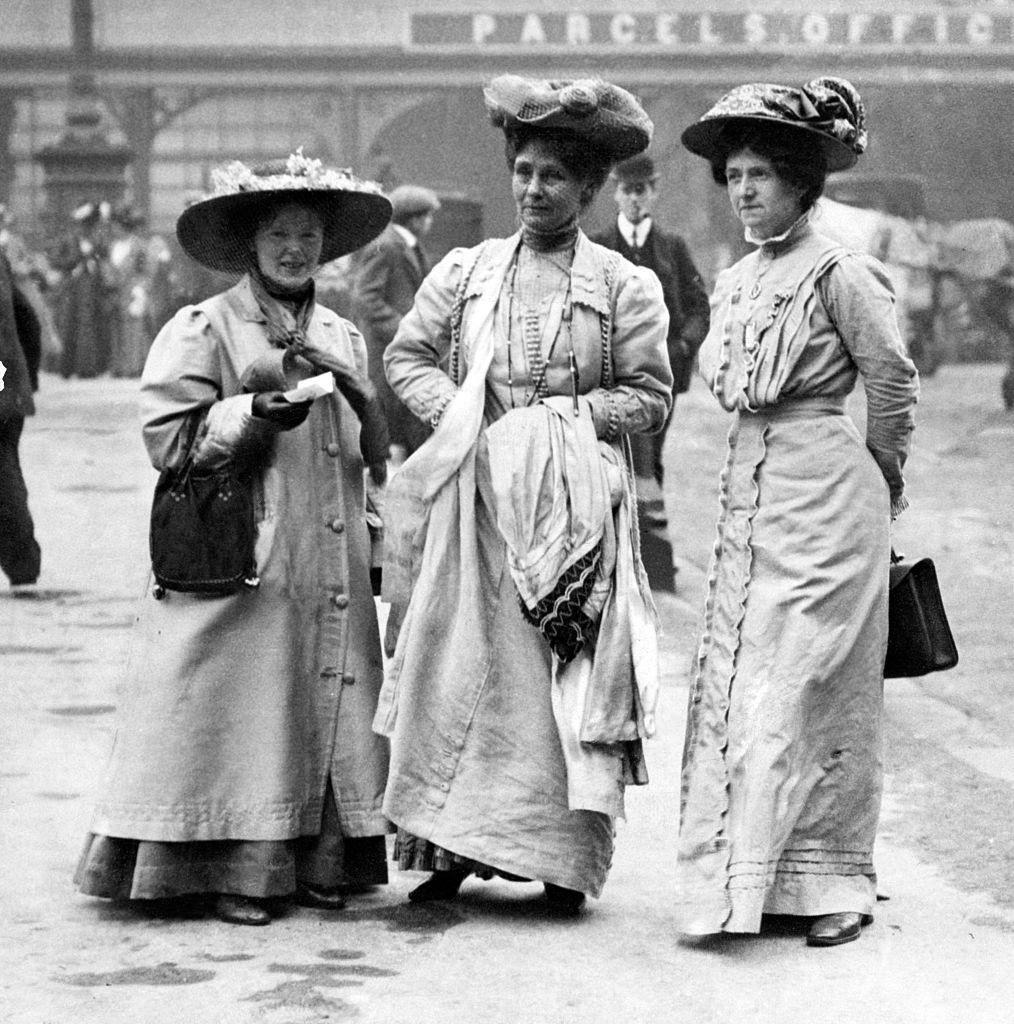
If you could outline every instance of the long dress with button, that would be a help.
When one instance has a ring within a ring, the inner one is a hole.
[[[219,598],[172,592],[156,601],[149,586],[138,615],[112,752],[76,878],[83,893],[112,897],[157,898],[200,892],[225,892],[258,897],[289,894],[298,880],[318,886],[386,882],[385,833],[390,830],[381,808],[388,761],[387,744],[370,729],[382,679],[382,654],[369,574],[370,561],[358,419],[339,394],[316,400],[305,423],[285,432],[252,417],[250,389],[284,388],[316,371],[268,341],[264,319],[246,277],[230,291],[180,311],[156,338],[144,370],[141,398],[144,440],[155,468],[182,464],[191,425],[200,421],[195,464],[213,467],[241,455],[258,460],[256,480],[258,589]],[[352,325],[317,306],[307,333],[365,372],[365,342]]]
[[[876,880],[872,858],[882,788],[881,741],[883,666],[886,649],[890,517],[904,506],[902,470],[919,386],[897,330],[891,286],[880,264],[823,238],[802,218],[786,236],[768,241],[720,276],[712,300],[712,326],[700,352],[700,372],[724,408],[735,414],[721,486],[721,512],[709,577],[704,623],[691,685],[682,781],[677,874],[679,928],[688,933],[757,932],[763,913],[809,916],[840,912],[872,913]],[[863,379],[868,409],[865,442],[843,407],[859,376]]]
[[[417,868],[462,865],[479,871],[546,882],[599,896],[612,861],[613,821],[605,812],[569,809],[566,764],[551,704],[552,670],[550,648],[539,632],[522,617],[502,538],[496,526],[489,484],[488,456],[480,440],[477,451],[474,517],[476,563],[466,563],[471,546],[450,552],[428,579],[421,576],[412,600],[418,612],[391,668],[382,694],[377,727],[392,738],[392,766],[384,810],[400,828],[401,866]],[[613,350],[615,388],[603,388],[601,320],[612,298],[603,270],[611,254],[579,234],[575,250],[543,254],[519,245],[518,237],[490,241],[483,250],[453,250],[428,276],[384,357],[389,380],[401,400],[424,421],[456,388],[446,373],[452,308],[465,276],[461,357],[467,366],[475,310],[486,297],[496,296],[493,360],[485,380],[485,424],[544,395],[570,395],[569,354],[574,353],[580,394],[587,397],[599,438],[607,434],[612,403],[614,426],[624,433],[660,429],[669,407],[672,379],[664,347],[668,318],[655,276],[620,259],[616,275]],[[469,608],[454,607],[467,591]]]

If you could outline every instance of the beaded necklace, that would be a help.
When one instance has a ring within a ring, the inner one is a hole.
[[[578,395],[579,378],[573,344],[572,329],[573,307],[571,296],[572,290],[572,278],[569,268],[567,272],[567,283],[560,320],[546,356],[542,354],[541,314],[539,308],[527,308],[522,304],[518,278],[521,251],[523,247],[519,247],[512,263],[508,284],[507,336],[507,382],[512,409],[515,409],[513,362],[514,301],[516,292],[522,309],[521,319],[523,349],[529,371],[529,378],[525,388],[523,407],[527,407],[537,400],[547,396],[548,390],[545,382],[548,366],[561,335],[566,327],[568,351],[568,361],[575,415],[579,414]]]

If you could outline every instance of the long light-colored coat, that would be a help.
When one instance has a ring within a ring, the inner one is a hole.
[[[251,416],[251,395],[242,393],[244,380],[252,390],[282,388],[314,372],[310,365],[269,343],[263,317],[246,278],[229,291],[180,311],[155,339],[142,380],[143,437],[155,468],[180,464],[186,453],[187,426],[203,416],[196,452],[197,465],[220,465],[246,449],[262,467],[256,479],[258,589],[220,598],[170,592],[161,602],[147,594],[142,602],[109,773],[91,826],[94,833],[147,840],[287,839],[318,832],[327,779],[331,778],[344,836],[368,836],[388,831],[380,806],[387,772],[387,744],[369,728],[382,680],[382,657],[369,577],[370,558],[358,420],[339,394],[317,400],[303,425],[285,432]],[[312,339],[365,371],[364,341],[352,325],[318,306],[307,331]]]
[[[554,672],[549,645],[521,615],[491,492],[488,446],[478,423],[494,423],[515,404],[522,407],[527,379],[509,384],[510,304],[507,298],[509,271],[521,243],[518,235],[471,250],[454,249],[428,276],[384,357],[391,387],[416,415],[427,419],[447,396],[455,396],[435,434],[399,471],[404,475],[420,464],[448,474],[430,517],[420,571],[378,709],[376,728],[392,738],[392,769],[384,809],[398,826],[455,854],[515,875],[599,895],[611,863],[613,822],[606,811],[571,808],[567,764],[553,707]],[[671,404],[672,377],[664,347],[668,320],[659,283],[650,272],[618,259],[612,290],[607,271],[613,256],[580,233],[568,275],[573,305],[569,336],[555,347],[548,330],[546,393],[572,399],[568,355],[574,353],[582,412],[596,437],[660,429]],[[466,372],[460,390],[446,373],[454,298],[465,278],[460,357]],[[596,642],[596,657],[614,657],[623,666],[615,673],[630,689],[632,655],[613,630],[603,627]],[[554,289],[543,323],[561,325],[568,288]],[[612,388],[606,386],[603,367],[603,320],[611,321]],[[458,429],[458,413],[475,397],[473,429]],[[623,767],[614,756],[613,800],[622,802]],[[390,587],[391,552],[385,552],[385,587]],[[390,514],[389,538],[399,525]]]

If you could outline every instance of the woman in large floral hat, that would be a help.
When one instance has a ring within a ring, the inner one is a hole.
[[[386,821],[380,809],[387,768],[387,744],[370,729],[382,678],[382,654],[370,579],[371,545],[365,514],[364,463],[377,482],[384,478],[387,443],[382,409],[367,376],[365,342],[353,325],[314,303],[313,274],[319,265],[362,246],[384,229],[391,207],[378,188],[299,154],[255,170],[235,162],[217,174],[215,194],[187,208],[178,221],[177,237],[188,254],[212,270],[244,275],[234,287],[200,304],[181,309],[156,337],[142,376],[143,438],[155,468],[180,467],[189,455],[197,472],[240,462],[254,473],[258,588],[220,597],[173,592],[143,598],[111,760],[76,877],[82,893],[142,901],[210,897],[214,913],[236,924],[267,924],[274,897],[293,897],[308,905],[337,910],[348,888],[386,882]],[[313,402],[291,402],[282,394],[303,379],[331,371],[337,389]]]
[[[699,354],[700,372],[723,407],[734,414],[703,627],[692,680],[682,782],[678,870],[679,925],[686,933],[757,932],[764,913],[810,917],[808,943],[825,947],[854,940],[872,917],[876,881],[872,858],[882,788],[881,733],[891,519],[905,508],[903,472],[918,391],[917,373],[899,337],[891,285],[881,264],[823,237],[813,210],[828,172],[850,167],[867,145],[863,105],[853,86],[841,79],[821,78],[800,88],[752,83],[733,90],[682,135],[686,147],[707,159],[756,249],[720,275],[713,294],[711,327]],[[868,400],[865,440],[845,411],[845,400],[860,377]]]
[[[636,509],[624,456],[625,435],[662,429],[671,400],[672,379],[666,352],[667,315],[658,278],[586,238],[578,222],[615,163],[647,147],[652,125],[633,95],[604,81],[545,82],[505,75],[492,81],[484,94],[494,125],[503,129],[520,230],[514,236],[451,252],[426,278],[385,355],[386,373],[397,396],[436,431],[391,480],[385,518],[385,590],[399,631],[376,722],[392,742],[392,768],[384,810],[400,828],[396,852],[401,867],[434,872],[409,895],[412,900],[451,899],[469,874],[542,882],[551,908],[570,913],[602,889],[612,859],[614,819],[622,815],[625,784],[645,781],[639,741],[651,731],[658,670],[655,613],[637,549]]]

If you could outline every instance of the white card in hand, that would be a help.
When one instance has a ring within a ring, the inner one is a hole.
[[[302,381],[294,388],[283,393],[283,397],[290,402],[296,403],[310,401],[334,392],[334,379],[332,373],[329,371]]]

